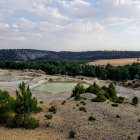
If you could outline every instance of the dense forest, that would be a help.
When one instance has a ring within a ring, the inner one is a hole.
[[[63,51],[58,52],[54,51],[37,50],[27,49],[5,49],[1,50],[0,51],[0,58],[1,60],[16,61],[34,61],[51,60],[90,60],[105,59],[111,59],[128,58],[140,58],[140,51],[83,51],[79,52]]]
[[[89,65],[84,64],[88,61],[65,61],[67,60],[61,61],[53,61],[55,60],[49,61],[39,61],[35,62],[31,61],[25,62],[5,61],[1,60],[0,63],[0,68],[13,69],[21,70],[24,69],[31,69],[42,70],[46,72],[46,74],[52,75],[55,74],[68,75],[73,76],[80,75],[92,77],[97,77],[101,79],[107,79],[119,81],[125,81],[127,80],[136,78],[139,79],[140,73],[140,63],[133,63],[132,65],[128,65],[115,67],[109,64],[106,65],[106,67],[97,66]]]

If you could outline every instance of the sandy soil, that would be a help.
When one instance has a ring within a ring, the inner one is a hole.
[[[118,107],[112,107],[110,101],[107,101],[102,103],[98,103],[92,102],[89,100],[84,100],[86,103],[85,107],[87,111],[88,112],[79,111],[80,106],[84,106],[79,102],[81,101],[76,101],[72,98],[68,100],[66,100],[66,105],[61,105],[61,101],[55,101],[49,104],[45,103],[39,105],[43,108],[43,112],[36,114],[38,115],[32,115],[36,118],[40,120],[40,127],[34,130],[27,130],[19,128],[17,129],[8,129],[1,126],[0,127],[0,140],[10,140],[8,139],[15,140],[67,140],[69,139],[68,135],[70,130],[75,130],[77,134],[75,140],[96,140],[99,138],[98,140],[111,140],[136,140],[137,137],[140,133],[140,122],[137,121],[140,117],[140,106],[136,107],[132,105],[128,104],[121,104],[120,103]],[[51,120],[47,120],[44,116],[46,114],[51,114],[49,113],[47,108],[51,107],[52,105],[56,107],[57,107],[57,113],[53,114],[53,118]],[[96,118],[96,121],[92,122],[88,120],[89,116],[92,116]],[[50,122],[50,127],[46,127],[46,122]],[[116,118],[117,113],[120,117],[121,118]],[[79,107],[77,105],[75,104],[79,104]]]
[[[101,138],[99,139],[103,138],[107,140],[135,140],[140,133],[140,122],[137,121],[140,117],[140,104],[136,107],[127,103],[128,104],[121,104],[117,107],[112,107],[110,100],[103,103],[94,103],[89,100],[85,100],[87,112],[79,111],[79,107],[75,105],[77,104],[81,105],[80,101],[76,101],[72,98],[69,98],[71,93],[63,93],[53,94],[41,91],[34,91],[34,88],[39,85],[52,79],[52,81],[74,81],[86,83],[91,84],[94,82],[101,86],[105,85],[107,86],[112,81],[108,80],[104,81],[105,80],[98,80],[97,78],[85,77],[82,81],[80,76],[73,77],[65,76],[53,76],[32,72],[28,72],[5,70],[0,70],[0,89],[9,91],[10,95],[15,97],[15,90],[18,90],[18,85],[23,81],[30,86],[32,93],[33,97],[36,97],[38,101],[38,105],[42,107],[43,111],[35,115],[33,114],[34,117],[40,120],[40,127],[34,130],[16,129],[8,129],[0,126],[0,140],[10,140],[8,139],[15,140],[65,140],[69,139],[68,134],[70,130],[75,130],[77,134],[75,140],[97,140],[96,138]],[[116,90],[119,95],[127,97],[128,99],[132,99],[135,96],[137,96],[140,102],[140,90],[136,90],[116,85]],[[57,107],[57,113],[53,115],[53,120],[48,120],[43,116],[46,114],[51,114],[48,112],[48,108],[53,106]],[[92,116],[96,118],[95,122],[88,121],[88,116]],[[46,122],[50,122],[51,126],[47,128],[45,124]],[[61,105],[62,100],[66,100],[66,105]],[[40,105],[39,101],[44,101],[44,103]],[[116,118],[117,113],[121,118]],[[127,101],[130,102],[130,100]]]
[[[106,59],[100,60],[96,62],[91,62],[87,64],[91,65],[95,65],[93,64],[99,65],[103,65],[101,66],[106,65],[109,63],[114,66],[122,66],[127,64],[131,64],[135,62],[140,62],[136,60],[139,58],[128,58],[126,59]]]

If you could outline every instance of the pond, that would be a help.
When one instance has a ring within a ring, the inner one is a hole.
[[[69,92],[72,92],[72,90],[76,85],[78,83],[74,82],[47,82],[49,83],[45,83],[33,89],[36,90],[41,91],[45,91],[53,93]],[[89,87],[89,85],[88,84],[84,84],[82,83],[85,88]]]

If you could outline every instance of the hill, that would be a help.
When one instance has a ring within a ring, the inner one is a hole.
[[[2,49],[4,50],[0,50],[0,59],[3,60],[3,59],[6,60],[23,61],[29,61],[46,60],[88,60],[105,59],[111,59],[128,58],[139,58],[140,56],[140,51],[88,51],[78,52],[62,51],[58,52],[52,51],[39,50],[25,49]]]

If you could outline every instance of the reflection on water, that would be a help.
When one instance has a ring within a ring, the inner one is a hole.
[[[53,93],[68,92],[72,92],[72,90],[74,87],[74,85],[75,87],[77,83],[69,82],[47,82],[49,83],[45,83],[35,88],[34,90],[45,91],[47,91]],[[83,84],[86,89],[89,85],[87,84]]]

